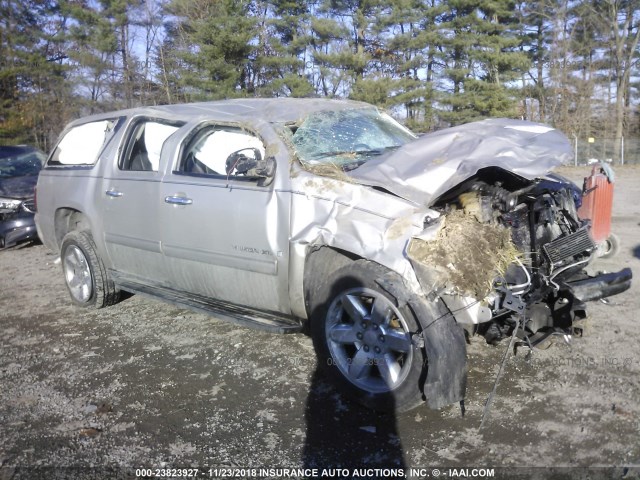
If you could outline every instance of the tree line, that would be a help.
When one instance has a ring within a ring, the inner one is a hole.
[[[640,99],[640,0],[80,0],[0,0],[0,143],[31,143],[47,151],[66,122],[82,115],[137,106],[242,97],[315,96],[364,100],[386,109],[416,131],[428,131],[487,117],[512,117],[550,124],[570,135],[616,138],[638,136],[640,129],[638,106]]]

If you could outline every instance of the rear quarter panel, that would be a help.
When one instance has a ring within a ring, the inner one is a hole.
[[[56,215],[62,209],[71,209],[83,213],[90,226],[90,229],[100,256],[108,263],[103,241],[104,236],[100,220],[101,214],[99,208],[103,173],[107,162],[112,162],[118,150],[125,129],[120,127],[100,153],[98,159],[94,165],[45,166],[40,173],[37,186],[37,196],[38,208],[35,218],[40,238],[46,247],[55,252],[59,252],[63,235],[60,228],[56,229]]]

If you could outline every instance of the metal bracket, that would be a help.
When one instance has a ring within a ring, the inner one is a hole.
[[[504,287],[497,288],[504,293],[504,297],[502,301],[501,307],[512,311],[518,314],[523,314],[525,310],[526,306],[520,297],[514,296],[510,290]]]

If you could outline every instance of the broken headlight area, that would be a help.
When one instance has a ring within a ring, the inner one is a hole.
[[[23,200],[0,198],[0,249],[6,248],[25,241],[34,240],[38,237],[34,221],[35,206],[32,199]]]
[[[424,292],[435,292],[442,298],[456,318],[469,332],[484,335],[488,342],[494,343],[511,334],[520,319],[524,318],[525,329],[519,333],[533,347],[553,334],[571,335],[586,316],[586,301],[595,300],[619,293],[630,287],[631,270],[591,277],[584,271],[597,248],[590,235],[588,222],[579,220],[576,205],[580,198],[573,184],[558,178],[530,182],[513,177],[504,182],[490,181],[484,176],[475,177],[442,196],[433,207],[443,215],[434,221],[425,222],[425,230],[410,241],[407,252]]]
[[[30,215],[34,214],[36,210],[34,198],[25,200],[20,199],[0,198],[0,221],[9,220],[17,216],[21,216],[25,214]]]
[[[5,198],[0,198],[0,214],[10,214],[18,212],[22,206],[22,200],[17,199]]]

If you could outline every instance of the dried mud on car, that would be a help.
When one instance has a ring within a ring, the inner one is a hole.
[[[414,241],[409,248],[408,255],[420,263],[438,270],[440,282],[454,285],[458,292],[477,298],[484,298],[492,289],[492,285],[495,278],[504,274],[509,264],[519,257],[520,253],[512,243],[510,231],[501,225],[483,224],[470,213],[460,210],[456,210],[446,215],[434,242]]]
[[[529,359],[524,348],[509,356],[486,426],[479,432],[480,417],[507,342],[488,346],[481,337],[473,337],[468,347],[469,369],[465,418],[456,405],[432,412],[426,405],[396,417],[375,413],[341,398],[318,371],[310,338],[301,334],[282,336],[253,331],[137,296],[108,309],[88,311],[70,305],[59,266],[42,245],[0,252],[0,478],[33,478],[36,472],[66,468],[77,478],[91,474],[91,468],[205,468],[212,466],[354,467],[364,465],[389,467],[522,466],[630,466],[635,473],[640,460],[640,352],[636,338],[640,291],[636,282],[628,291],[611,299],[611,304],[593,303],[586,335],[567,345],[560,338],[546,350],[535,350]],[[612,229],[621,237],[622,247],[619,256],[594,262],[592,271],[639,267],[640,168],[618,168]],[[562,172],[578,182],[588,171],[568,169]]]

